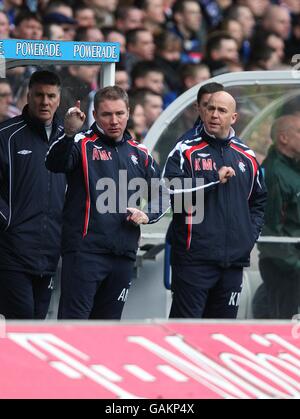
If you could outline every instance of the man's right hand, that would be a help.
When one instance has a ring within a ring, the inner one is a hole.
[[[78,100],[75,105],[75,106],[69,109],[68,110],[65,116],[64,121],[64,130],[66,135],[71,137],[81,130],[82,127],[86,118],[86,115],[81,111],[80,106],[80,101]]]
[[[220,183],[225,184],[229,179],[230,178],[236,175],[234,169],[231,167],[222,166],[219,170],[218,172],[219,176]]]

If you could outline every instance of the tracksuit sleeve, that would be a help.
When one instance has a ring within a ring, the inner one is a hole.
[[[170,207],[169,193],[160,179],[160,172],[159,168],[157,164],[151,155],[149,155],[148,158],[147,174],[146,174],[148,186],[148,192],[147,207],[144,209],[149,219],[149,224],[157,222],[167,211]]]
[[[8,224],[9,216],[9,207],[5,200],[0,196],[0,231],[4,231],[6,228]],[[1,179],[1,175],[0,177]]]
[[[9,205],[0,192],[0,225],[0,231],[4,231],[7,228],[9,220],[9,214],[10,210]],[[5,152],[4,151],[1,147],[1,143],[0,146],[0,154],[1,152],[0,159],[0,184],[1,185],[5,182],[4,171],[5,163],[4,165],[3,157]],[[1,192],[2,187],[0,186],[0,190]]]
[[[250,213],[255,241],[257,240],[260,234],[262,227],[264,223],[264,214],[266,202],[267,195],[266,188],[262,172],[263,171],[259,168],[255,176],[253,189],[249,199],[249,205]]]
[[[52,144],[46,156],[45,162],[47,169],[53,172],[58,173],[66,173],[71,172],[76,169],[81,160],[80,142],[76,142],[76,137],[69,137],[65,134]]]

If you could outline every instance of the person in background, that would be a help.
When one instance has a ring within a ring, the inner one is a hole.
[[[263,165],[268,194],[265,217],[265,224],[261,235],[276,236],[300,237],[300,122],[299,115],[284,115],[275,120],[271,129],[271,137],[274,143],[270,148]],[[300,245],[291,243],[259,243],[259,265],[260,271],[265,287],[267,299],[267,307],[269,314],[269,318],[282,319],[290,319],[296,314],[300,314]]]

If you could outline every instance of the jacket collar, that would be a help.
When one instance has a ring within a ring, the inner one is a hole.
[[[290,167],[294,168],[296,171],[300,172],[300,161],[293,158],[285,155],[278,151],[274,145],[272,145],[269,152],[269,155],[273,154],[277,155],[278,159],[282,161],[287,165]]]
[[[132,139],[132,137],[127,129],[125,131],[121,140],[117,142],[113,139],[107,136],[99,125],[95,122],[94,122],[91,127],[92,131],[97,134],[100,140],[112,147],[118,147],[128,141]]]
[[[203,125],[202,134],[202,138],[206,141],[212,145],[215,145],[220,147],[224,147],[229,145],[232,140],[235,136],[235,132],[233,128],[231,126],[230,131],[228,136],[226,139],[222,139],[217,137],[213,135],[208,133],[204,126]]]

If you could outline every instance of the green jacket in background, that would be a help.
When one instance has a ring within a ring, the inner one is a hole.
[[[272,146],[269,151],[268,155],[263,164],[268,196],[265,214],[265,224],[262,231],[262,235],[296,237],[300,237],[300,162],[283,155]],[[300,244],[285,244],[259,243],[260,258],[272,258],[274,263],[288,271],[299,271],[300,276]]]

